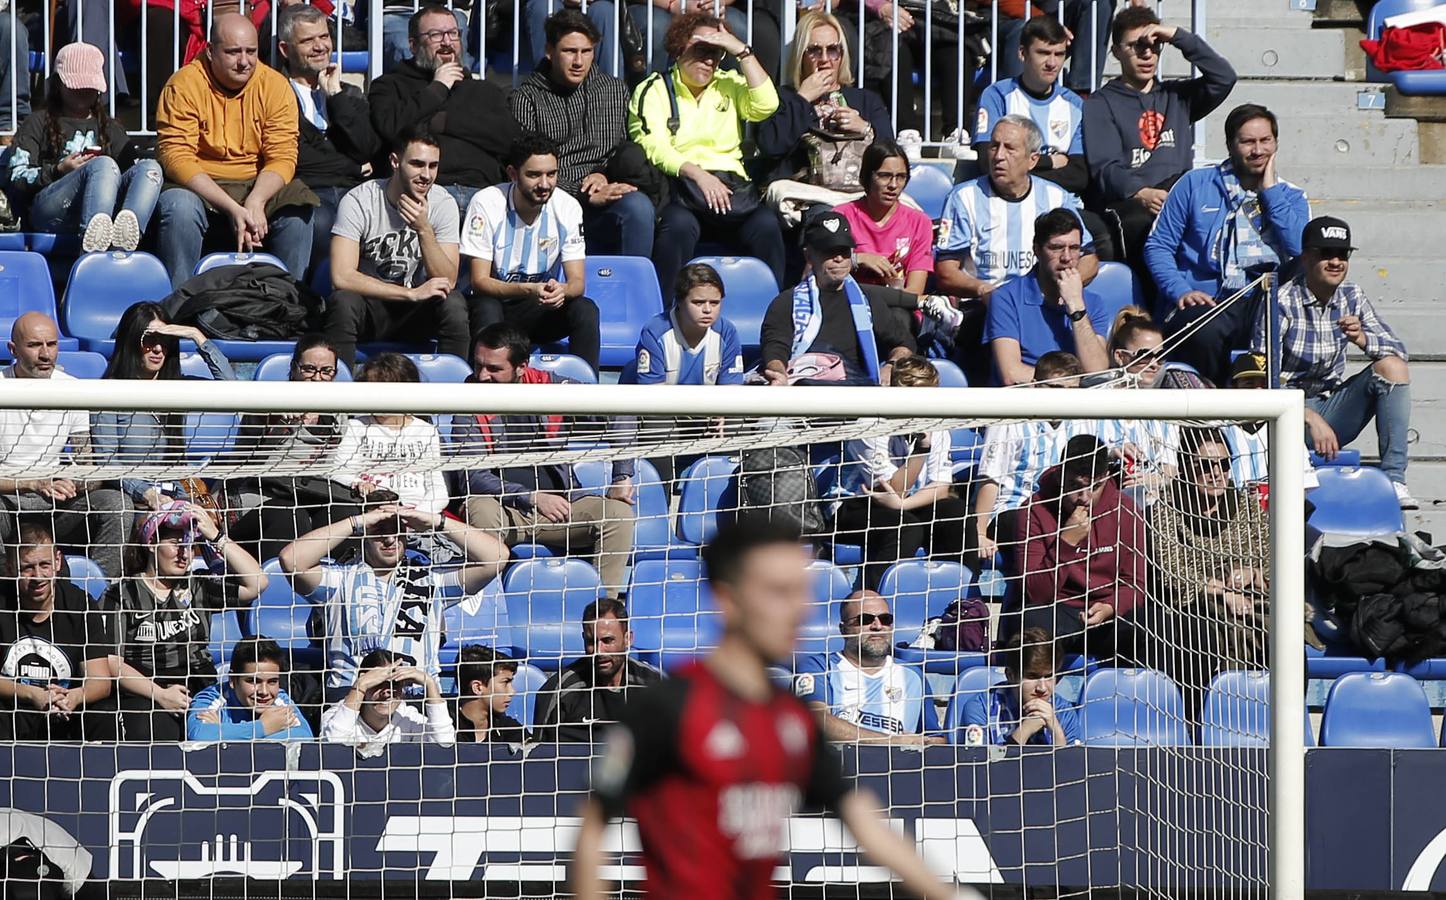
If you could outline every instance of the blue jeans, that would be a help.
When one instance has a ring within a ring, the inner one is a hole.
[[[1405,483],[1405,471],[1407,467],[1407,446],[1411,407],[1409,383],[1394,383],[1380,376],[1368,365],[1329,395],[1307,398],[1306,404],[1321,416],[1335,432],[1340,446],[1345,447],[1357,438],[1371,420],[1375,420],[1382,471],[1394,482]]]
[[[161,192],[162,174],[160,164],[150,159],[137,160],[131,168],[122,173],[114,159],[107,156],[99,156],[48,185],[37,194],[31,206],[30,221],[35,230],[52,234],[80,232],[95,214],[113,215],[118,212],[117,203],[122,198],[120,208],[130,210],[135,214],[141,233],[145,232]]]
[[[339,204],[344,196],[351,189],[344,187],[313,187],[312,190],[321,201],[321,205],[314,209],[311,221],[312,229],[312,243],[308,276],[314,271],[317,263],[329,255],[331,231],[334,225]]]
[[[235,251],[235,239],[229,217],[212,214],[200,197],[189,189],[177,187],[162,192],[158,205],[159,223],[157,254],[171,276],[173,287],[178,287],[191,277],[200,259],[207,235],[212,234],[226,251]],[[280,258],[294,277],[302,277],[310,260],[312,235],[311,222],[313,207],[287,206],[270,218],[269,231],[264,243],[267,250]]]
[[[637,190],[624,195],[606,207],[596,207],[582,199],[588,254],[616,253],[629,256],[650,257],[653,249],[656,213],[653,204],[644,192]]]
[[[467,209],[473,196],[480,191],[482,187],[459,184],[441,186],[457,203],[459,211],[459,221],[465,220]]]
[[[383,73],[393,71],[400,62],[412,57],[408,29],[409,21],[413,13],[389,12],[383,15]],[[468,71],[476,71],[475,59],[466,47],[466,37],[468,33],[468,23],[466,15],[462,10],[454,9],[453,13],[457,20],[461,37],[458,42],[462,45],[462,64]]]

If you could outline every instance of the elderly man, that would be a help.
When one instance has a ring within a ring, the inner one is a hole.
[[[36,513],[47,519],[65,544],[83,545],[110,578],[121,575],[121,556],[126,534],[126,506],[122,492],[105,482],[76,480],[50,476],[33,478],[15,477],[27,470],[50,471],[69,457],[84,455],[89,449],[89,421],[86,413],[75,411],[0,409],[0,465],[8,474],[0,478],[0,538],[9,541],[15,533],[15,513]],[[16,319],[8,346],[14,364],[0,370],[0,378],[72,379],[58,367],[58,327],[43,313],[29,312]]]
[[[920,672],[899,664],[892,656],[894,618],[887,599],[872,590],[860,590],[845,599],[840,608],[840,633],[845,637],[843,650],[813,657],[803,663],[794,681],[794,691],[819,715],[825,736],[836,742],[884,743],[919,746],[943,743],[945,739],[935,732],[939,727]]]
[[[298,103],[286,78],[258,61],[258,36],[254,24],[238,14],[217,15],[206,51],[174,74],[162,92],[157,113],[157,155],[168,182],[159,202],[158,253],[176,287],[191,277],[208,235],[239,253],[269,248],[298,278],[307,268],[311,250],[311,218],[318,199],[295,175],[298,155]],[[228,223],[230,231],[223,243],[217,223]]]

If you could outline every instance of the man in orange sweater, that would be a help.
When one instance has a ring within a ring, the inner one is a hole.
[[[296,101],[285,76],[258,61],[258,31],[249,20],[235,13],[215,17],[207,50],[172,76],[161,93],[157,111],[157,155],[168,181],[158,204],[158,253],[176,286],[190,278],[209,234],[225,249],[245,252],[269,249],[286,264],[293,276],[303,278],[311,250],[310,219],[318,198],[301,182],[294,179],[298,150],[298,115]],[[222,223],[229,225],[230,234],[222,239]]]

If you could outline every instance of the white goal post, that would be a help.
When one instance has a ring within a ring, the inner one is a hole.
[[[845,387],[773,388],[650,386],[405,384],[207,381],[33,380],[6,380],[0,388],[0,409],[97,411],[142,409],[156,412],[383,413],[673,417],[805,417],[850,422],[863,417],[978,421],[987,420],[1131,419],[1194,421],[1265,421],[1268,426],[1270,555],[1270,745],[1268,753],[1268,876],[1270,895],[1281,900],[1297,900],[1305,895],[1305,749],[1301,723],[1305,716],[1305,667],[1304,663],[1305,537],[1302,438],[1304,431],[1303,396],[1299,391],[938,389],[923,391]]]

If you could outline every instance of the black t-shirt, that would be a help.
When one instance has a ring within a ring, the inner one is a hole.
[[[103,609],[92,607],[85,593],[67,579],[57,578],[54,582],[53,612],[44,621],[36,623],[34,612],[20,609],[13,580],[0,584],[0,676],[28,685],[41,686],[53,683],[66,688],[78,687],[85,678],[85,661],[109,656],[114,650]]]
[[[634,659],[628,659],[624,686],[618,687],[595,687],[593,664],[589,657],[583,657],[551,676],[539,691],[534,723],[537,740],[545,742],[592,742],[604,725],[617,721],[630,693],[637,688],[662,681],[662,674],[658,669]]]
[[[157,599],[138,577],[123,580],[110,586],[102,601],[117,616],[113,632],[117,635],[120,655],[142,674],[154,679],[183,680],[193,675],[215,676],[215,667],[209,648],[213,614],[239,605],[237,579],[192,573],[184,589],[173,590],[167,597]]]
[[[820,292],[819,301],[822,317],[820,330],[807,352],[834,352],[841,357],[851,375],[867,376],[857,332],[847,298],[841,288],[832,292]],[[873,285],[860,285],[870,305],[876,348],[881,365],[896,347],[903,346],[914,349],[916,344],[910,334],[897,328],[899,317],[890,310],[890,300],[903,293],[896,289]],[[793,339],[793,290],[789,289],[782,292],[772,301],[765,315],[761,329],[761,362],[765,365],[775,359],[786,364],[790,361]]]
[[[521,723],[505,713],[493,713],[490,718],[490,726],[487,732],[479,735],[472,722],[461,712],[461,700],[456,700],[451,703],[451,711],[459,743],[476,742],[489,742],[513,744],[522,744],[527,742],[529,738],[527,731]]]

